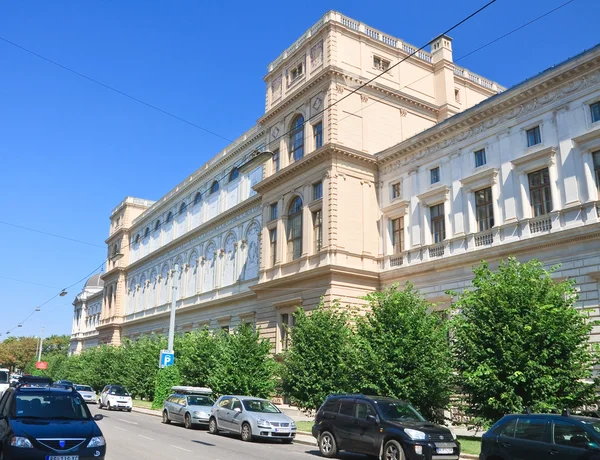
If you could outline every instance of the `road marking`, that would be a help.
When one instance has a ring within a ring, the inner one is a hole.
[[[154,440],[154,438],[153,438],[139,434],[138,435],[139,437],[150,440]]]
[[[192,452],[194,451],[190,450],[174,445],[170,445],[170,446],[180,450],[185,451],[190,453],[194,453]]]
[[[115,428],[122,431],[129,431],[125,429],[117,426],[113,427]]]
[[[117,419],[120,421],[134,425],[138,425],[138,423],[137,422],[133,422],[125,419]]]

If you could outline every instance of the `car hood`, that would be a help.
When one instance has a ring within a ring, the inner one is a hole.
[[[404,421],[394,422],[390,421],[386,422],[396,427],[401,429],[408,428],[418,430],[423,432],[427,434],[431,440],[438,441],[452,441],[453,437],[451,431],[446,427],[429,422],[412,422]]]
[[[131,396],[127,396],[117,395],[109,394],[106,396],[110,398],[125,399],[131,399]]]
[[[91,391],[79,391],[78,393],[83,396],[92,396],[92,397],[96,396],[96,393]]]
[[[275,413],[253,412],[247,411],[246,413],[248,417],[254,418],[255,420],[259,419],[263,419],[271,422],[288,423],[292,423],[293,419],[282,413]]]
[[[214,406],[212,405],[189,405],[188,408],[192,411],[202,411],[208,413],[210,413],[211,409]]]
[[[101,436],[102,434],[94,420],[81,420],[77,421],[59,420],[23,419],[12,419],[11,424],[15,435],[26,436],[32,438],[88,438],[94,436]]]

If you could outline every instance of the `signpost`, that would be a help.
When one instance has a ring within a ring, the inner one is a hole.
[[[161,350],[160,352],[159,367],[163,368],[175,365],[174,364],[174,352],[170,350]]]
[[[48,366],[48,362],[38,361],[36,363],[36,369],[43,370],[47,370]]]

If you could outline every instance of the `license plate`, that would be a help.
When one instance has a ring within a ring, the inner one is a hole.
[[[285,428],[274,428],[274,431],[277,432],[289,432],[289,429]]]
[[[79,460],[79,456],[46,456],[46,460]]]
[[[453,454],[454,451],[453,448],[437,448],[436,450],[437,454]]]

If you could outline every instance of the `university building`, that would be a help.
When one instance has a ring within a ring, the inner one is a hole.
[[[73,353],[101,343],[118,344],[125,338],[167,333],[171,305],[175,300],[178,332],[201,328],[232,329],[241,322],[250,322],[272,341],[274,352],[282,351],[295,308],[314,309],[322,299],[327,303],[339,298],[342,305],[363,306],[366,293],[409,280],[441,311],[450,305],[449,289],[459,290],[470,285],[473,266],[485,259],[493,265],[512,254],[523,260],[536,257],[549,266],[561,263],[556,279],[574,278],[580,290],[579,305],[597,317],[599,305],[600,247],[600,45],[509,89],[452,63],[452,39],[443,35],[433,42],[430,52],[416,51],[416,47],[331,10],[267,67],[265,112],[251,129],[155,202],[127,196],[112,212],[105,274],[91,279],[76,300],[71,347]]]

